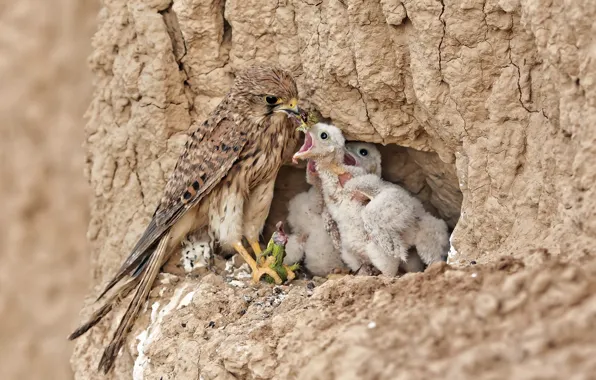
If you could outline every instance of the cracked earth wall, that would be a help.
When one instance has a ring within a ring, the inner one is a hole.
[[[91,51],[89,40],[95,32],[99,2],[71,0],[24,0],[15,2],[3,2],[0,6],[0,372],[2,379],[72,379],[69,361],[73,346],[64,339],[78,319],[77,315],[90,283],[89,254],[86,233],[89,216],[90,190],[83,173],[85,155],[81,146],[85,122],[83,115],[90,102],[92,93],[91,76],[86,60]]]
[[[399,144],[421,169],[431,205],[454,222],[459,217],[453,236],[457,264],[489,264],[508,254],[523,256],[535,248],[545,248],[564,261],[590,256],[596,244],[595,167],[596,109],[596,5],[593,1],[557,2],[542,0],[380,0],[289,0],[274,2],[259,0],[105,0],[99,18],[100,27],[92,42],[94,51],[90,60],[95,80],[95,94],[89,110],[86,131],[87,173],[94,191],[89,236],[93,248],[94,282],[99,285],[113,272],[148,223],[193,121],[203,120],[228,89],[238,68],[256,61],[275,61],[295,73],[302,96],[345,131],[349,138],[385,144]],[[106,334],[107,324],[79,343],[73,361],[76,374],[84,377]],[[129,370],[131,363],[123,360],[116,372]]]

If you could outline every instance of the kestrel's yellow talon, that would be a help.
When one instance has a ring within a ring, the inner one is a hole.
[[[273,277],[274,282],[279,285],[283,282],[281,278],[278,273],[274,270],[268,267],[262,266],[263,267],[259,267],[255,270],[253,270],[252,275],[252,283],[255,284],[259,283],[262,276],[265,275],[269,275],[272,279]]]
[[[270,263],[269,259],[264,261],[260,259],[261,263],[257,263],[248,252],[243,245],[239,241],[239,243],[234,244],[234,249],[240,254],[251,269],[252,275],[252,280],[253,284],[258,283],[263,275],[267,274],[273,278],[276,284],[281,284],[282,282],[280,277],[274,270],[269,267]]]
[[[262,275],[267,274],[272,277],[275,283],[280,285],[283,281],[279,275],[275,270],[270,267],[275,261],[274,257],[270,256],[264,260],[260,260],[261,262],[257,264],[259,273],[256,281],[253,275],[253,282],[258,283]]]
[[[285,265],[283,265],[287,272],[287,281],[292,281],[296,276],[294,271],[292,268],[292,266],[290,266],[283,264]]]
[[[260,268],[261,274],[259,277],[265,274],[269,275],[274,280],[275,284],[280,285],[281,285],[283,281],[282,280],[278,273],[274,270],[268,267],[262,267],[264,268]]]

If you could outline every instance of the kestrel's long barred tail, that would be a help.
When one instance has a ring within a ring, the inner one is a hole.
[[[127,275],[135,277],[142,271],[150,255],[154,250],[159,240],[160,235],[164,233],[168,226],[166,225],[158,225],[154,215],[154,217],[133,249],[130,255],[121,266],[118,271],[105,287],[96,300],[98,301],[121,280]]]
[[[75,330],[68,338],[69,340],[73,340],[82,335],[94,326],[116,306],[132,292],[140,281],[140,277],[134,277],[127,282],[113,295],[107,300],[103,306],[93,313],[87,322]]]
[[[168,231],[162,238],[153,254],[149,260],[145,269],[139,276],[140,281],[137,289],[110,343],[104,351],[97,370],[102,370],[105,374],[110,370],[119,351],[125,340],[128,333],[132,328],[137,315],[142,305],[148,296],[154,281],[158,274],[166,255],[171,231]]]

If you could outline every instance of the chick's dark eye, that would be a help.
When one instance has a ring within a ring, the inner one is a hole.
[[[265,99],[268,104],[273,105],[277,104],[278,102],[278,98],[274,96],[266,96]]]
[[[368,151],[365,149],[360,149],[359,154],[362,156],[366,156],[368,155]]]
[[[322,140],[326,140],[328,138],[328,134],[325,132],[321,132],[320,137]]]

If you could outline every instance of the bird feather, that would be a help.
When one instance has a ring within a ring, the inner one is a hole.
[[[128,257],[97,299],[100,299],[127,274],[133,275],[139,273],[138,267],[142,266],[147,256],[152,252],[151,248],[165,232],[181,218],[187,210],[191,208],[215,187],[226,175],[233,165],[238,159],[247,141],[247,136],[232,120],[225,118],[218,121],[216,126],[200,136],[193,133],[166,186],[165,193],[150,223]],[[191,195],[188,199],[184,199],[185,194],[193,189]],[[192,187],[196,181],[200,186],[197,191]]]

